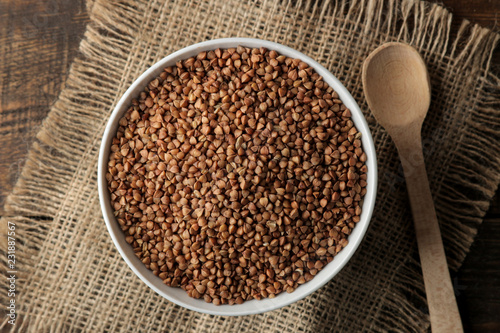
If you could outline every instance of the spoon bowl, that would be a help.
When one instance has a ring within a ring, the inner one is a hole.
[[[372,110],[377,110],[374,114],[377,120],[384,128],[396,126],[405,126],[411,123],[421,125],[430,105],[431,93],[428,73],[424,61],[415,49],[405,44],[397,43],[386,43],[369,55],[364,64],[362,80],[368,104]]]

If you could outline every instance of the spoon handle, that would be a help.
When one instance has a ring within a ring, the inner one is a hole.
[[[404,171],[414,222],[418,247],[429,309],[432,333],[447,332],[454,333],[463,332],[461,321],[448,268],[439,226],[428,181],[423,154],[420,133],[417,138],[400,143],[398,147]]]

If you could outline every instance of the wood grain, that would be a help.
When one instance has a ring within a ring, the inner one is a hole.
[[[3,201],[14,185],[32,141],[48,111],[60,91],[73,58],[77,52],[88,18],[84,1],[48,0],[50,1],[22,0],[0,2],[0,146],[0,206],[3,207]],[[0,207],[0,214],[4,211]]]
[[[62,87],[72,60],[77,53],[78,46],[88,22],[84,0],[0,0],[0,216],[2,216],[3,199],[11,190],[22,167],[26,154],[41,123]],[[467,332],[500,332],[500,247],[500,197],[497,192],[496,198],[492,201],[491,208],[479,230],[474,244],[461,269],[453,279],[464,326]],[[431,2],[443,3],[454,15],[453,26],[457,29],[462,18],[489,28],[499,30],[500,14],[500,0],[435,0]],[[500,51],[497,47],[492,64],[500,69]]]
[[[498,25],[500,20],[500,1],[496,0],[444,0],[440,1],[430,1],[433,2],[442,3],[454,15],[456,23],[460,23],[463,18],[473,23],[476,23],[482,26],[493,30],[498,29]]]

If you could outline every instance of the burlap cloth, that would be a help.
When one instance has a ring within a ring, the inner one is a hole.
[[[427,62],[432,82],[432,105],[423,130],[427,168],[451,268],[456,271],[463,260],[500,179],[499,120],[500,79],[489,73],[490,56],[500,36],[485,29],[464,23],[456,36],[451,36],[451,14],[441,7],[417,1],[396,1],[368,0],[332,3],[233,0],[117,1],[98,0],[89,4],[91,20],[65,87],[40,130],[15,190],[8,198],[2,223],[15,222],[17,230],[17,267],[19,272],[17,302],[19,318],[13,332],[81,332],[122,331],[147,332],[357,332],[366,331],[423,332],[429,327],[425,297],[404,181],[394,145],[370,114],[363,95],[360,75],[363,59],[382,42],[401,40],[410,43],[419,50]],[[193,312],[171,304],[144,285],[131,271],[115,249],[105,227],[99,206],[96,179],[98,148],[108,116],[124,91],[150,65],[172,52],[195,42],[229,36],[257,37],[285,44],[313,57],[340,79],[358,102],[372,129],[377,149],[380,183],[374,217],[362,245],[350,262],[333,280],[314,294],[295,304],[261,315],[238,317],[220,317]],[[1,304],[8,304],[6,279],[1,279]],[[6,272],[6,258],[2,253],[1,271]]]

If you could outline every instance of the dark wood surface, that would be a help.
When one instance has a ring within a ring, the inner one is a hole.
[[[4,215],[3,206],[4,198],[14,185],[32,141],[50,107],[62,88],[72,61],[76,54],[88,19],[84,0],[67,1],[63,0],[11,0],[0,2],[0,216]],[[500,196],[497,192],[469,254],[463,266],[454,279],[464,326],[467,332],[500,332]],[[500,0],[446,0],[441,2],[454,13],[454,26],[456,30],[463,18],[498,31],[500,18]],[[493,66],[500,68],[500,51],[497,47],[493,60]]]
[[[0,0],[0,214],[3,214],[3,201],[15,183],[27,153],[36,134],[51,105],[59,94],[66,77],[73,58],[77,54],[79,42],[83,36],[85,27],[89,20],[84,0],[73,1],[59,0]]]

